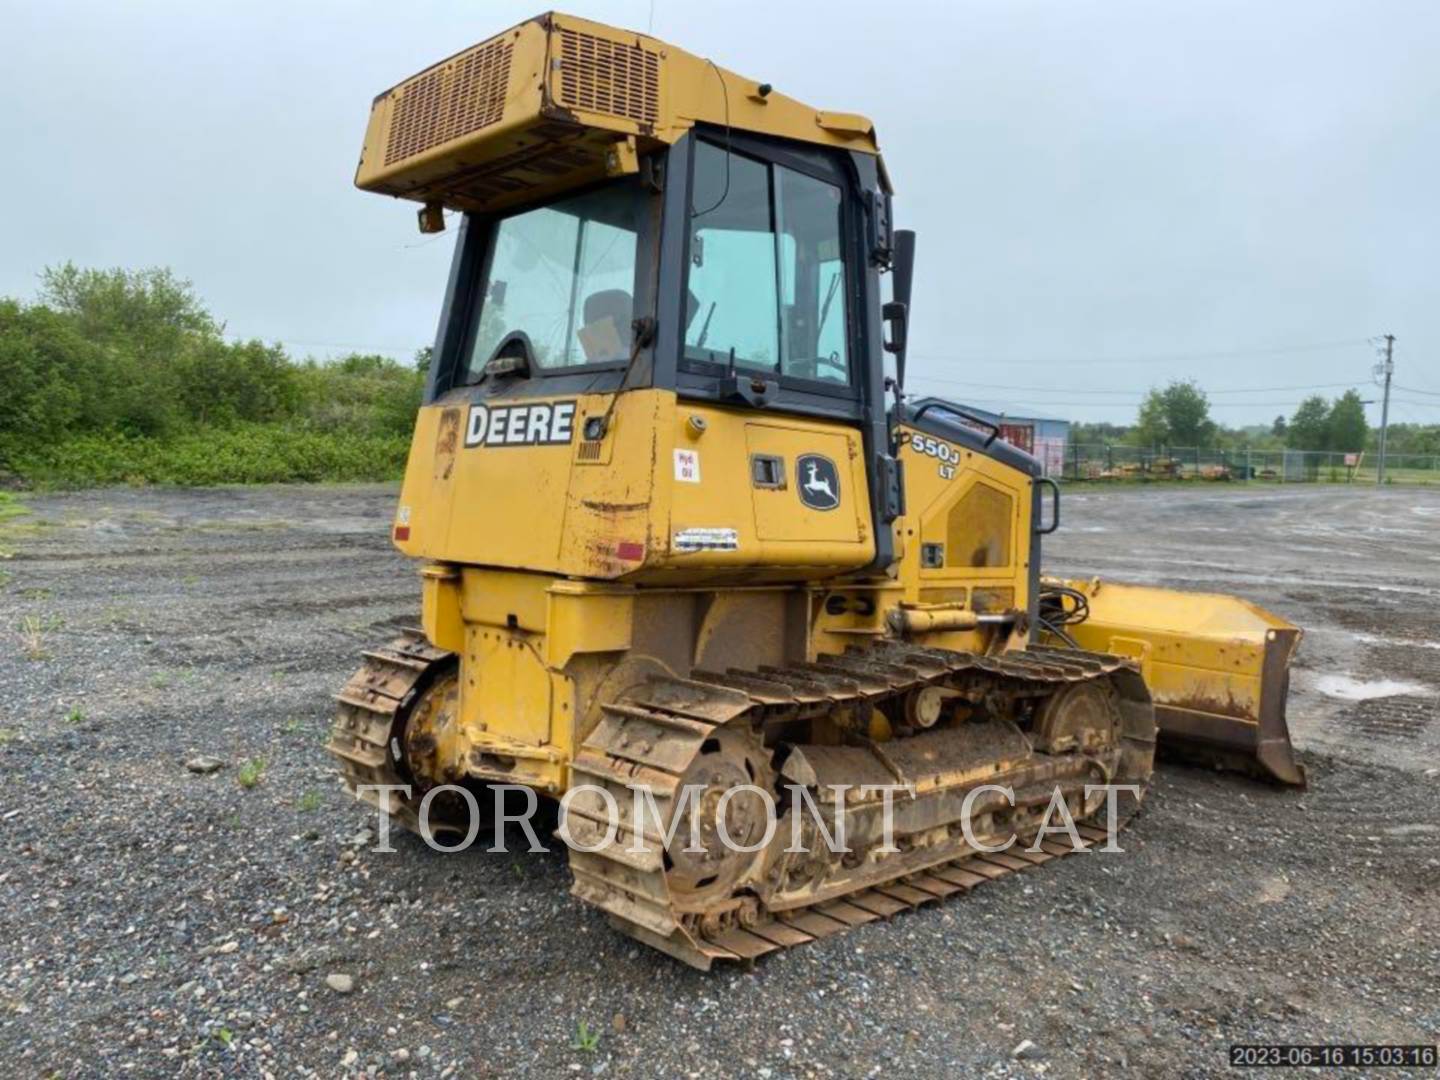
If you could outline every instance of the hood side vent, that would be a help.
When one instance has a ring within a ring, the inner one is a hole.
[[[560,47],[558,102],[568,108],[623,117],[643,126],[653,126],[659,117],[659,80],[660,62],[658,54],[635,45],[630,45],[561,27],[559,31]]]
[[[397,89],[385,152],[386,167],[495,123],[503,117],[510,75],[512,42],[507,38],[486,42],[410,80]]]

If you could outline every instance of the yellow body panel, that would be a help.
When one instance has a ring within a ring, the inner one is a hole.
[[[900,456],[905,468],[907,516],[896,522],[898,559],[896,572],[905,605],[918,608],[936,608],[953,612],[984,612],[1027,611],[1030,597],[1031,478],[1000,461],[909,427],[902,427]],[[964,505],[967,496],[978,489],[992,491],[1006,501],[1003,513],[993,522],[1007,536],[1006,558],[991,565],[975,566],[956,549],[952,551],[948,529],[951,516]],[[913,638],[929,647],[983,651],[994,634],[980,629],[938,629]],[[927,565],[926,545],[940,545],[940,566]]]
[[[867,507],[852,500],[845,501],[842,512],[811,510],[795,498],[794,487],[798,480],[788,468],[778,487],[755,490],[753,498],[753,515],[757,539],[764,541],[783,541],[789,544],[835,543],[848,545],[865,543],[868,531],[866,519],[855,511]],[[755,419],[744,424],[745,452],[752,462],[758,454],[775,456],[788,465],[807,452],[820,453],[849,467],[859,458],[859,441],[855,434],[841,431],[825,432],[794,427],[781,420]],[[863,473],[857,476],[853,468],[845,468],[850,490],[864,490]]]
[[[991,457],[909,428],[902,428],[901,458],[905,465],[908,514],[904,522],[905,549],[900,571],[908,597],[918,602],[970,602],[974,590],[982,590],[981,610],[998,610],[1027,607],[1032,507],[1031,478]],[[976,557],[981,545],[957,542],[957,525],[993,527],[994,541],[984,545],[983,557]],[[973,514],[965,512],[978,492],[992,497],[985,509],[998,509],[999,513]],[[940,545],[940,566],[925,565],[923,545]]]
[[[491,418],[574,400],[574,442],[557,445],[466,445],[471,426],[469,403],[441,401],[421,409],[395,521],[397,546],[408,555],[453,563],[502,567],[577,577],[648,582],[701,581],[719,571],[753,580],[795,577],[798,569],[821,578],[859,569],[874,560],[869,497],[859,432],[840,423],[676,401],[673,391],[634,390],[616,398],[605,439],[597,445],[581,438],[586,417],[604,415],[613,399],[606,395],[484,403]],[[796,498],[795,462],[804,453],[825,454],[839,469],[839,504],[819,512]],[[757,452],[779,457],[785,466],[784,488],[757,488],[751,484],[751,456]]]

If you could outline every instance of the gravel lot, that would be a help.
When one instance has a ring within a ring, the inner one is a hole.
[[[1313,781],[1303,796],[1196,769],[1164,766],[1122,855],[1076,856],[948,903],[738,968],[702,975],[630,942],[568,898],[564,855],[438,854],[405,836],[387,856],[356,843],[371,818],[337,788],[323,745],[334,692],[356,664],[357,652],[416,616],[419,583],[385,539],[394,490],[380,486],[191,491],[116,490],[29,498],[34,514],[0,567],[0,761],[10,782],[0,797],[0,1043],[9,1076],[473,1076],[752,1077],[1224,1075],[1229,1042],[1436,1042],[1440,1019],[1440,618],[1440,492],[1421,490],[1170,488],[1072,494],[1046,556],[1050,569],[1244,593],[1306,627],[1290,718]],[[186,770],[197,753],[225,763],[213,776]]]

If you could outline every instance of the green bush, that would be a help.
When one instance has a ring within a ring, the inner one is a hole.
[[[93,371],[103,360],[103,351],[83,337],[71,321],[46,308],[26,308],[11,299],[0,299],[0,402],[0,433],[12,433],[47,442],[58,438],[78,423],[85,410],[84,391],[70,372],[76,367]]]
[[[9,449],[10,468],[30,483],[51,488],[119,484],[157,484],[187,486],[227,484],[389,480],[401,476],[409,445],[408,435],[314,431],[267,423],[211,429],[162,438],[126,435],[116,432],[76,435],[52,445]]]
[[[384,356],[353,355],[334,362],[293,361],[280,346],[256,341],[228,342],[220,325],[186,283],[167,270],[82,270],[69,264],[43,271],[39,304],[0,298],[0,477],[10,472],[24,482],[49,486],[143,483],[191,484],[390,479],[401,474],[422,389],[428,349],[407,365]]]
[[[423,374],[414,367],[406,367],[387,357],[368,355],[353,355],[325,365],[311,360],[296,369],[299,378],[301,411],[310,425],[320,430],[356,430],[408,434],[412,428],[423,390]]]

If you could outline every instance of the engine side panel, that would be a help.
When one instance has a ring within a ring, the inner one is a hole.
[[[966,442],[945,438],[924,427],[905,425],[901,428],[901,459],[904,463],[907,514],[899,523],[900,558],[898,572],[907,605],[960,608],[978,615],[1029,611],[1032,598],[1032,568],[1035,555],[1033,477],[1000,455],[991,455]],[[975,648],[973,641],[952,635],[928,642],[946,648]]]

